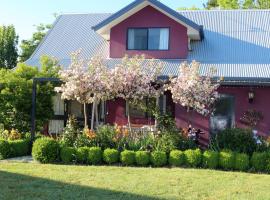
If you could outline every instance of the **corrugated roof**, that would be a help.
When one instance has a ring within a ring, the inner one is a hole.
[[[201,41],[192,42],[191,46],[192,50],[189,52],[188,61],[196,60],[202,63],[201,68],[202,75],[212,67],[217,68],[217,75],[229,78],[237,78],[241,79],[246,78],[270,78],[270,10],[209,10],[205,11],[182,11],[181,14],[193,21],[204,26],[204,33],[205,39]],[[66,15],[61,15],[57,20],[53,28],[48,34],[42,43],[27,62],[30,65],[38,66],[40,56],[45,54],[56,57],[62,65],[67,66],[70,62],[70,53],[82,48],[82,57],[89,58],[97,54],[102,54],[105,58],[109,58],[109,43],[91,29],[92,27],[110,16],[110,14],[68,14]],[[165,67],[162,75],[177,75],[179,64],[184,60],[170,60],[162,59]],[[108,59],[108,64],[113,65],[120,62],[120,59]]]

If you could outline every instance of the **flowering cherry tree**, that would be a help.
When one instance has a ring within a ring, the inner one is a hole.
[[[219,96],[217,90],[220,85],[219,82],[215,83],[211,82],[216,70],[213,69],[207,74],[205,76],[201,76],[199,71],[200,63],[194,61],[190,64],[186,63],[188,62],[183,62],[180,67],[179,71],[179,75],[177,77],[171,78],[170,83],[167,88],[172,94],[172,98],[174,102],[183,106],[186,107],[188,112],[192,109],[203,115],[208,115],[211,111],[212,106]]]
[[[162,63],[156,63],[152,60],[146,61],[144,56],[135,56],[131,58],[125,56],[122,60],[121,64],[119,64],[111,71],[112,75],[111,81],[113,85],[111,89],[112,94],[116,97],[123,98],[128,104],[133,103],[137,103],[145,98],[157,97],[161,93],[160,89],[154,87],[154,83],[156,82],[158,77],[160,74],[162,67]],[[128,125],[130,129],[130,119],[129,106],[127,106]]]
[[[108,83],[110,74],[107,68],[103,63],[101,57],[96,56],[89,60],[80,59],[80,51],[77,51],[71,55],[71,63],[68,69],[64,69],[59,71],[59,76],[63,83],[60,87],[55,88],[56,91],[61,93],[62,99],[75,100],[84,105],[84,112],[85,128],[88,128],[87,104],[93,104],[91,125],[91,129],[93,129],[94,117],[94,113],[97,108],[97,102],[107,99],[110,96],[108,92],[109,91],[110,84]]]

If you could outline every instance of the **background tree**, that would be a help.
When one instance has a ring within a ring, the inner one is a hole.
[[[205,9],[209,9],[218,8],[219,7],[218,0],[208,0],[206,4],[203,4],[203,6]]]
[[[214,75],[214,70],[211,70],[207,75],[203,76],[200,75],[200,69],[199,71],[200,64],[194,60],[190,65],[186,62],[182,63],[179,70],[179,75],[170,79],[170,82],[167,88],[172,94],[172,98],[175,103],[180,105],[186,108],[188,113],[191,109],[203,115],[208,115],[211,111],[211,109],[218,97],[218,93],[217,90],[219,86],[219,83],[213,84],[212,79]]]
[[[15,29],[13,25],[8,25],[10,26],[0,26],[0,68],[3,68],[10,69],[16,66],[17,62],[18,54],[17,46],[18,42],[18,37],[16,34],[16,33]]]
[[[40,24],[36,26],[36,32],[34,32],[31,39],[27,40],[22,40],[20,47],[21,49],[20,62],[23,62],[27,60],[33,53],[37,47],[43,39],[47,33],[52,27],[52,24]]]
[[[208,0],[206,4],[204,4],[204,8],[207,9],[246,9],[269,9],[270,7],[270,0]]]
[[[22,132],[26,132],[30,131],[31,123],[31,110],[32,104],[31,100],[33,79],[35,77],[57,77],[58,72],[59,68],[57,65],[57,61],[46,56],[41,57],[41,68],[39,69],[36,67],[28,66],[22,63],[18,64],[18,67],[14,70],[1,69],[0,72],[0,124],[3,124],[6,129],[10,129],[12,128],[17,129]],[[54,86],[50,83],[44,83],[37,86],[37,100],[36,117],[37,127],[41,130],[44,124],[50,119],[53,114],[53,106],[52,97],[55,93],[54,90]]]

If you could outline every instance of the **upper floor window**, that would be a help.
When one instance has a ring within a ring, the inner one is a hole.
[[[169,48],[169,28],[132,28],[128,29],[128,40],[127,49],[130,50],[168,50]]]

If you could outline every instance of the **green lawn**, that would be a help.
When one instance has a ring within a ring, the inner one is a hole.
[[[69,199],[89,199],[93,200],[98,199],[106,199],[110,200],[115,199],[126,199],[130,200],[139,199],[189,199],[193,200],[214,199],[222,200],[243,199],[243,200],[254,199],[265,200],[270,199],[270,175],[264,175],[205,170],[176,168],[172,169],[162,168],[158,169],[146,168],[103,167],[71,166],[13,163],[0,163],[0,200],[15,200],[19,199],[26,200],[33,200],[44,199],[48,200]]]

